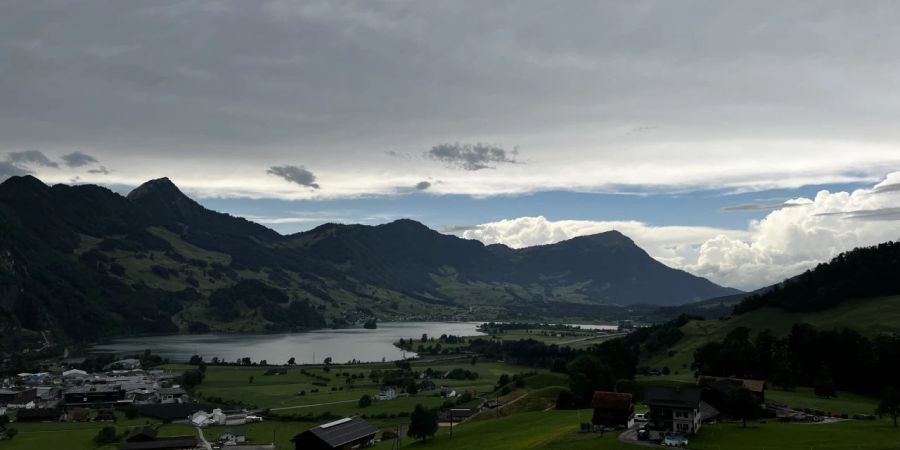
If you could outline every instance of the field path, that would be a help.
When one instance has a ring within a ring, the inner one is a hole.
[[[201,428],[197,427],[196,429],[197,429],[198,434],[203,446],[206,450],[212,450],[212,448],[211,444],[207,441]]]
[[[284,407],[274,408],[270,408],[270,411],[286,410],[293,409],[297,409],[313,407],[330,405],[356,402],[359,400],[345,400],[343,401],[339,401],[323,403],[303,405]]]

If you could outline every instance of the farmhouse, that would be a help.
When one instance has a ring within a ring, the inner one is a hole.
[[[223,443],[232,445],[238,443],[242,443],[246,441],[246,433],[242,430],[228,429],[219,434],[217,440],[219,443]]]
[[[709,404],[720,411],[724,409],[725,399],[730,392],[736,389],[744,388],[752,393],[760,405],[765,404],[765,392],[767,385],[765,381],[760,380],[720,377],[702,376],[698,380],[698,385],[703,391],[703,401]]]
[[[698,432],[702,422],[701,406],[702,390],[693,388],[654,387],[648,387],[644,394],[644,400],[649,408],[647,428],[651,439],[663,439],[667,433],[676,433],[688,435],[692,435]]]
[[[634,423],[634,408],[632,394],[611,392],[596,391],[593,396],[592,403],[593,412],[592,423],[603,427],[624,428],[630,428]]]
[[[368,447],[373,444],[377,429],[363,419],[356,417],[347,418],[324,424],[306,431],[295,436],[292,440],[295,444],[295,450],[319,450],[346,449]]]

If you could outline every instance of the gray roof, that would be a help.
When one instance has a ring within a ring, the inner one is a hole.
[[[702,395],[702,390],[694,388],[665,387],[655,386],[646,388],[644,394],[644,402],[651,406],[656,406],[699,409]]]
[[[355,417],[342,423],[331,425],[325,423],[326,428],[319,426],[306,431],[314,435],[332,447],[336,448],[348,443],[368,436],[372,436],[376,434],[378,430],[362,418]]]

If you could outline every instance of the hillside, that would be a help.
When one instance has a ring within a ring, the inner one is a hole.
[[[48,331],[59,338],[86,341],[125,334],[221,331],[275,331],[346,325],[370,316],[382,319],[519,318],[625,318],[632,313],[621,305],[649,304],[675,305],[739,292],[660,264],[620,233],[610,232],[545,246],[517,250],[444,235],[408,219],[377,226],[327,224],[306,232],[285,236],[248,220],[208,210],[181,192],[168,178],[148,181],[124,197],[98,185],[48,186],[32,176],[12,177],[0,185],[0,326],[19,333],[4,333],[3,345],[13,348],[40,335],[28,331]]]

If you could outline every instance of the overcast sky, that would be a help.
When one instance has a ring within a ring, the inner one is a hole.
[[[338,1],[100,1],[0,0],[0,178],[29,172],[49,183],[98,183],[122,189],[165,175],[206,205],[255,219],[286,233],[328,221],[379,223],[399,217],[415,217],[434,227],[468,237],[520,246],[548,242],[612,227],[624,229],[661,261],[746,290],[779,280],[853,246],[896,238],[900,189],[884,188],[900,165],[900,4],[893,2],[509,1],[346,2]],[[872,192],[879,182],[882,190],[864,203],[853,191]],[[847,216],[863,203],[877,212]]]

